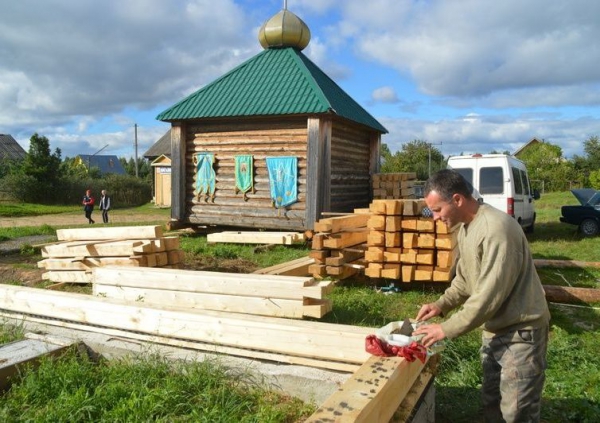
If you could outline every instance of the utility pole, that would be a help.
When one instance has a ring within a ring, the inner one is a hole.
[[[431,174],[431,151],[432,145],[442,145],[442,142],[438,143],[428,143],[428,175],[430,178]]]
[[[137,124],[138,123],[134,124],[135,135],[134,139],[135,153],[135,175],[137,179],[139,177],[138,172],[138,148],[137,129]]]

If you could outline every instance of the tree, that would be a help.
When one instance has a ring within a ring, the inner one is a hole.
[[[409,172],[416,172],[418,180],[424,180],[428,178],[431,168],[431,173],[446,167],[446,162],[442,153],[436,148],[426,141],[420,140],[414,140],[403,145],[401,150],[392,155],[386,147],[389,157],[385,157],[386,150],[382,149],[382,156],[384,160],[382,167],[382,173]]]
[[[555,191],[567,189],[576,177],[572,164],[563,158],[561,147],[544,141],[531,145],[520,154],[520,159],[526,164],[530,178],[538,189],[542,187],[547,191]]]
[[[59,172],[61,161],[61,151],[58,147],[52,155],[50,152],[50,144],[48,139],[44,136],[39,136],[36,132],[30,139],[30,144],[28,153],[23,162],[21,169],[24,174],[31,176],[41,183],[54,183],[59,177]]]
[[[592,173],[600,169],[600,140],[598,136],[592,136],[584,142],[584,148],[585,156],[575,155],[572,160],[574,170],[577,173],[579,182],[584,186],[589,186],[591,182],[591,177]]]

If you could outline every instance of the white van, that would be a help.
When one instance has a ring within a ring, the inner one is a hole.
[[[455,156],[449,158],[447,167],[457,171],[474,187],[474,196],[479,197],[486,203],[515,217],[526,232],[533,232],[536,216],[534,204],[534,200],[539,198],[539,193],[531,190],[530,182],[525,164],[513,156],[502,154],[473,154],[475,155]]]

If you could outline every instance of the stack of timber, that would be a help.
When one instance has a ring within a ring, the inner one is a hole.
[[[370,215],[368,209],[356,209],[354,213],[345,215],[322,219],[314,224],[315,233],[312,238],[311,251],[308,256],[315,261],[309,267],[309,273],[316,278],[330,277],[341,280],[361,272],[364,267],[364,255],[365,245],[369,232],[367,226]]]
[[[212,233],[207,235],[207,243],[231,243],[254,244],[268,244],[289,245],[301,243],[305,242],[306,238],[304,233],[294,232],[262,231],[224,231],[226,232]]]
[[[374,174],[372,177],[373,199],[409,199],[414,198],[414,183],[416,180],[416,173],[412,172],[405,173],[386,173]]]
[[[179,237],[164,237],[161,226],[132,226],[130,227],[96,227],[76,229],[63,229],[57,230],[58,243],[43,246],[40,251],[44,259],[38,262],[38,267],[47,270],[41,275],[44,279],[59,283],[92,283],[91,269],[109,265],[121,266],[146,267],[178,267],[183,261],[184,254],[179,248]]]
[[[423,217],[422,212],[425,207],[424,200],[374,200],[370,206],[371,216],[367,225],[370,230],[367,241],[366,262],[365,275],[372,278],[381,278],[398,279],[404,282],[424,281],[449,282],[454,262],[456,241],[454,236],[449,231],[446,224],[440,221],[436,222],[430,217]]]
[[[371,328],[337,324],[213,311],[176,308],[99,297],[88,295],[17,286],[5,285],[0,291],[0,317],[95,332],[113,336],[218,353],[349,372],[353,372],[369,358],[364,346],[366,336],[373,333],[376,328]]]
[[[133,302],[139,302],[168,307],[187,308],[290,318],[301,318],[305,317],[321,318],[332,309],[331,300],[323,298],[333,289],[333,281],[316,281],[310,277],[283,276],[263,274],[241,274],[171,269],[122,267],[112,266],[92,269],[93,295]]]

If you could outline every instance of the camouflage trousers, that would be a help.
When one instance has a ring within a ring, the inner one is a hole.
[[[540,417],[542,392],[545,379],[545,370],[547,366],[546,355],[548,343],[548,326],[531,330],[518,330],[490,338],[482,338],[481,356],[483,371],[482,398],[485,422],[540,422]]]

